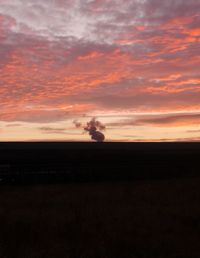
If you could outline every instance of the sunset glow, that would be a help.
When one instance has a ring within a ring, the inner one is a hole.
[[[90,141],[88,135],[74,126],[73,121],[77,120],[83,123],[96,116],[106,127],[105,135],[107,141],[200,141],[200,0],[177,0],[171,1],[147,0],[0,0],[0,141]]]

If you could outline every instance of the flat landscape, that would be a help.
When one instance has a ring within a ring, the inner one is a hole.
[[[10,186],[0,186],[0,219],[1,223],[0,238],[0,257],[14,258],[75,257],[123,257],[137,258],[150,257],[154,258],[161,257],[200,258],[200,207],[199,203],[200,189],[200,178],[190,179],[183,179],[179,179],[126,182],[57,184]]]
[[[39,143],[35,144],[10,144],[0,143],[2,174],[9,174],[8,180],[0,184],[0,219],[1,223],[0,238],[0,257],[9,258],[48,258],[61,257],[65,258],[82,257],[88,258],[93,257],[155,258],[160,257],[165,258],[200,258],[200,205],[199,144],[160,144],[104,145],[78,144],[80,145],[52,144]]]
[[[53,182],[58,181],[83,181],[116,180],[149,179],[160,179],[176,177],[188,177],[199,176],[200,166],[200,143],[145,143],[118,143],[106,142],[102,143],[90,142],[86,143],[82,142],[31,142],[0,142],[0,177],[3,181],[9,179],[16,181],[49,181]]]

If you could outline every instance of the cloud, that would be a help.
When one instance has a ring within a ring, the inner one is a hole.
[[[55,128],[47,126],[43,127],[40,127],[39,129],[46,132],[46,131],[51,132],[63,132],[67,129],[63,128]]]
[[[182,126],[195,125],[200,124],[200,114],[178,114],[176,115],[171,115],[163,117],[158,117],[139,119],[137,122],[137,124],[148,124],[156,126]]]
[[[187,114],[167,114],[147,115],[139,116],[139,115],[129,119],[118,120],[118,121],[108,123],[107,125],[110,126],[137,126],[143,126],[145,125],[159,127],[172,127],[183,126],[200,125],[200,114],[190,113],[191,114],[185,113]]]
[[[33,110],[31,111],[22,111],[10,113],[1,113],[0,116],[0,120],[3,121],[9,122],[18,121],[22,122],[39,123],[48,123],[56,121],[61,121],[65,120],[69,118],[69,115],[64,111],[51,111]]]
[[[164,112],[176,110],[176,111],[187,110],[187,108],[198,107],[199,105],[199,95],[195,92],[173,92],[173,94],[163,92],[162,94],[151,92],[141,92],[136,88],[135,93],[133,87],[132,92],[123,95],[124,92],[122,92],[121,96],[112,94],[108,95],[107,94],[100,96],[100,94],[96,94],[96,96],[93,94],[85,96],[74,96],[70,97],[70,102],[90,103],[94,103],[98,106],[105,109],[118,110],[129,109],[134,110],[138,110],[142,112],[146,111],[150,111],[150,112],[158,110]],[[109,88],[108,91],[109,93]]]
[[[191,134],[196,133],[200,133],[200,130],[198,129],[196,130],[187,130],[187,133],[193,133]]]
[[[17,123],[10,123],[5,126],[7,127],[18,127],[23,126],[21,124]]]
[[[42,126],[44,127],[40,127],[38,128],[40,132],[41,131],[44,134],[56,134],[73,136],[79,136],[83,134],[79,133],[66,131],[68,130],[65,128],[59,128],[47,126]]]
[[[199,32],[200,16],[198,12],[200,6],[200,2],[195,0],[189,1],[181,0],[173,1],[143,0],[110,1],[66,0],[45,1],[33,0],[0,0],[0,93],[1,97],[0,104],[1,109],[0,120],[12,122],[17,121],[36,122],[41,123],[58,122],[86,112],[119,110],[123,112],[127,110],[140,112],[145,111],[161,111],[166,112],[180,110],[200,109],[199,99],[200,83],[199,71],[200,53],[199,45],[200,41]]]

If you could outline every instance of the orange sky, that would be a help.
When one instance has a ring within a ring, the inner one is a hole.
[[[200,76],[199,72],[200,62],[200,2],[195,0],[187,1],[133,0],[68,0],[64,1],[58,0],[51,1],[45,0],[0,0],[0,135],[0,141],[64,140],[69,141],[85,141],[90,140],[87,134],[83,133],[81,128],[75,128],[73,121],[78,120],[84,124],[94,116],[106,125],[106,141],[200,141]]]

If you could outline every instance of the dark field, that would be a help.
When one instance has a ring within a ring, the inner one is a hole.
[[[132,144],[106,143],[8,143],[0,143],[0,241],[0,258],[69,258],[117,257],[124,258],[200,258],[200,143],[136,143]]]
[[[60,143],[56,142],[42,143],[4,143],[0,142],[0,177],[1,181],[18,181],[22,182],[33,181],[39,182],[48,181],[54,182],[57,181],[63,182],[64,181],[88,181],[100,181],[115,180],[150,179],[200,176],[200,143],[106,143],[76,143]]]
[[[78,257],[129,257],[136,258],[150,257],[154,258],[161,257],[200,258],[200,205],[199,201],[200,191],[200,178],[184,179],[178,179],[126,182],[61,184],[18,186],[1,186],[0,191],[0,257],[11,258]]]

